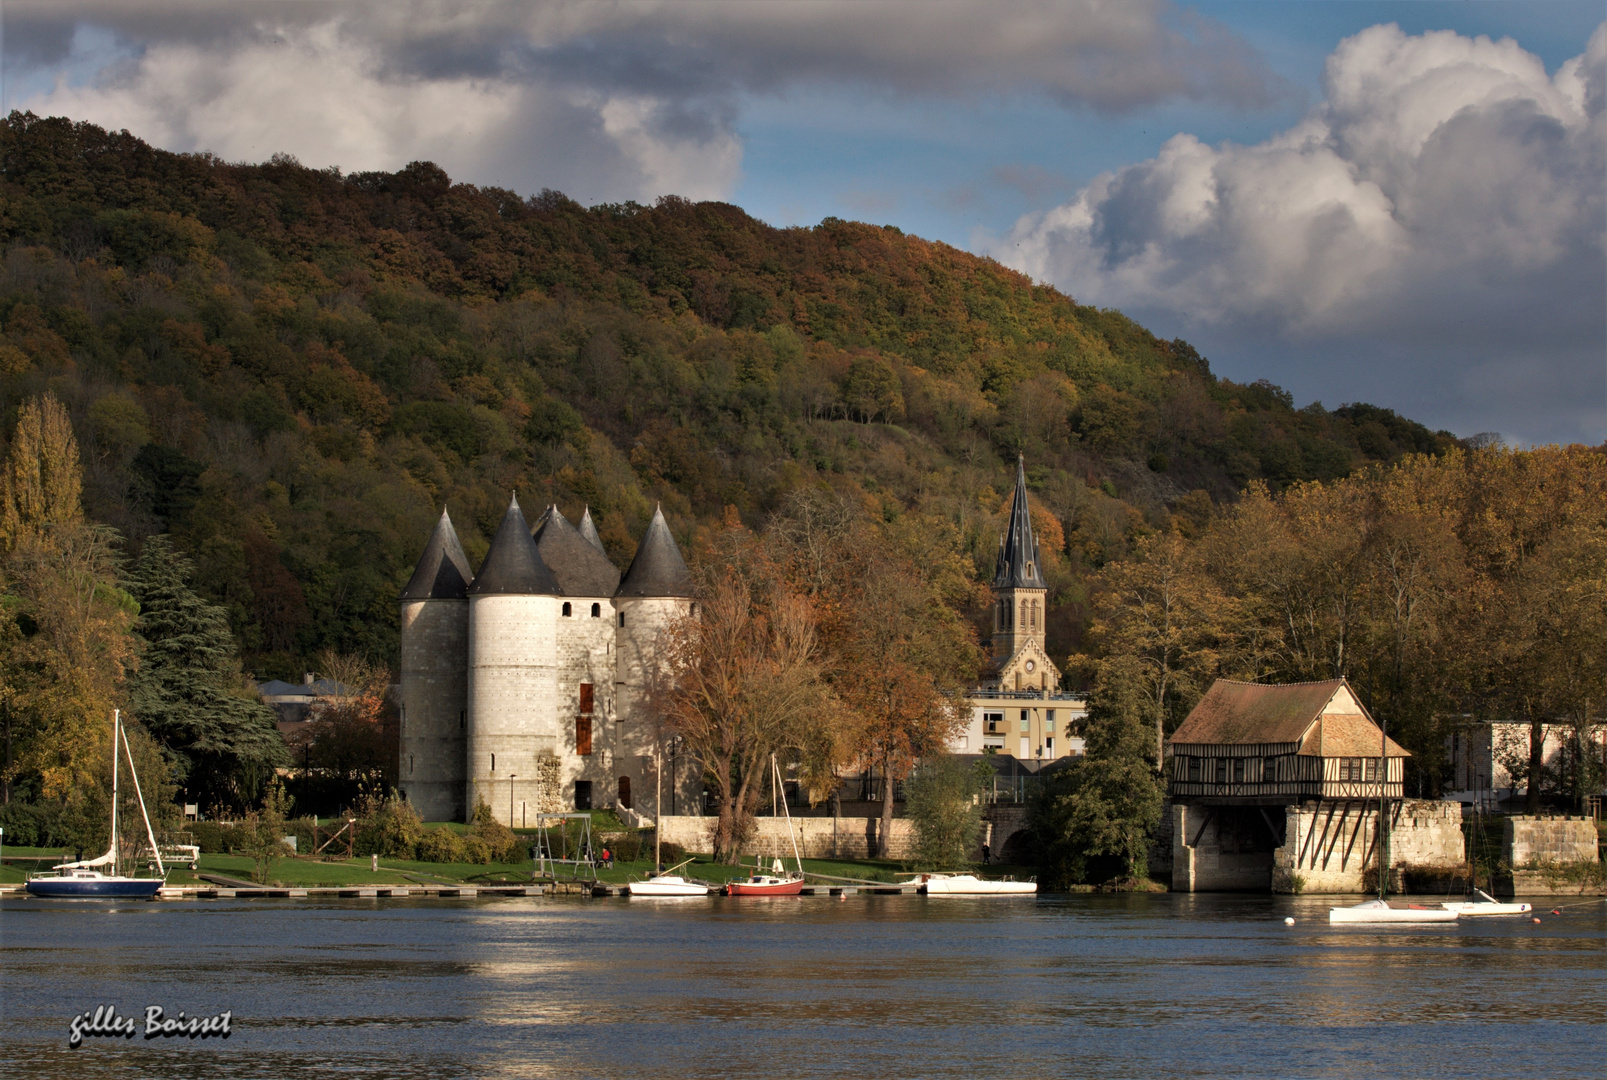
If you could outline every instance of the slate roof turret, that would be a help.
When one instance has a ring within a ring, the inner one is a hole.
[[[400,597],[404,602],[433,599],[464,599],[474,576],[446,509],[444,508],[408,583]]]
[[[1018,588],[1046,589],[1047,585],[1042,575],[1038,547],[1032,531],[1024,468],[1024,458],[1018,457],[1018,471],[1012,505],[1006,530],[1001,540],[992,587],[996,590]]]
[[[555,505],[550,505],[534,529],[535,544],[542,561],[552,572],[565,596],[612,597],[620,582],[620,573],[599,547],[595,547],[570,523]]]
[[[691,575],[659,506],[656,510],[632,562],[620,584],[616,595],[643,597],[692,597],[694,593]]]
[[[469,595],[562,595],[559,583],[541,558],[515,495],[491,543],[479,572],[469,590]]]
[[[598,531],[589,510],[589,505],[584,509],[582,518],[578,526],[578,530],[585,539],[606,555],[606,550],[602,542]]]

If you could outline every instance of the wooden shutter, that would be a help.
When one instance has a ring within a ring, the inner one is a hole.
[[[591,714],[594,710],[594,689],[593,684],[587,683],[579,683],[580,699],[579,711],[583,714]]]
[[[581,715],[576,718],[575,738],[577,755],[590,755],[592,751],[592,721],[590,715]]]

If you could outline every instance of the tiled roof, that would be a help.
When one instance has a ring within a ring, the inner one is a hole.
[[[1336,679],[1319,682],[1273,685],[1217,680],[1171,737],[1172,744],[1255,744],[1300,742],[1344,681]]]
[[[1322,716],[1308,733],[1298,752],[1305,755],[1327,757],[1379,757],[1381,743],[1387,744],[1387,757],[1411,757],[1410,753],[1393,740],[1383,736],[1380,727],[1365,716],[1357,714],[1331,714]]]

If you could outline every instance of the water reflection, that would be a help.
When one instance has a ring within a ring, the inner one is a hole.
[[[663,905],[581,899],[308,903],[210,902],[105,906],[14,901],[0,909],[5,1008],[0,1030],[9,1059],[32,1076],[297,1077],[355,1073],[403,1077],[749,1077],[1026,1075],[1348,1077],[1465,1075],[1471,1062],[1522,1060],[1526,1076],[1599,1075],[1602,1024],[1607,1024],[1607,911],[1601,904],[1535,925],[1518,919],[1388,929],[1328,927],[1325,901],[1309,898],[1139,895],[998,899],[888,897]],[[133,1014],[149,1003],[206,1014],[232,1007],[239,1033],[226,1044],[91,1040],[79,1051],[65,1050],[66,1019],[101,1001]]]

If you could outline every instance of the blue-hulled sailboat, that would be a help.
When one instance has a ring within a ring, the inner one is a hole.
[[[33,896],[57,898],[154,898],[165,883],[165,871],[144,802],[132,756],[120,723],[120,711],[114,710],[113,771],[113,787],[111,805],[111,837],[108,851],[96,859],[60,864],[49,873],[31,876],[26,885],[26,892]],[[118,806],[119,768],[118,751],[120,746],[125,754],[158,873],[156,877],[125,876],[119,873],[119,853]],[[110,873],[103,873],[99,867],[110,867]]]

